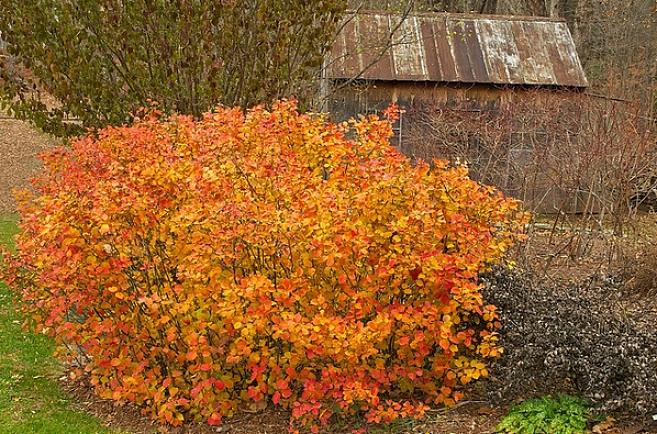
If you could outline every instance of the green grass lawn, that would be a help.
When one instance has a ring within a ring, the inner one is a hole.
[[[52,340],[46,337],[24,332],[21,328],[22,318],[16,311],[12,295],[6,286],[0,282],[0,434],[63,434],[118,433],[103,426],[101,422],[89,415],[72,409],[70,398],[58,387],[57,378],[63,375],[60,365],[51,357],[53,346]],[[11,245],[13,236],[17,231],[14,217],[0,215],[0,243]]]

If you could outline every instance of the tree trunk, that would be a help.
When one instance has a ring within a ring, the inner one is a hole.
[[[498,0],[484,0],[481,5],[480,9],[480,13],[485,14],[496,14],[498,11]]]
[[[560,0],[558,8],[560,12],[560,16],[564,18],[568,24],[570,30],[574,40],[578,45],[579,39],[579,28],[577,19],[579,11],[580,4],[579,0]]]

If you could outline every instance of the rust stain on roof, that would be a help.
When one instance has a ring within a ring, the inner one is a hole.
[[[343,27],[333,46],[328,64],[327,76],[335,79],[356,77],[372,80],[453,82],[525,85],[551,85],[571,87],[587,87],[588,83],[566,23],[549,19],[453,14],[432,14],[410,15],[403,20],[400,15],[380,13],[362,13],[350,17]]]

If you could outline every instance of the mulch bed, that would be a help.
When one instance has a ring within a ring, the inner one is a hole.
[[[106,422],[108,426],[124,430],[134,434],[164,433],[169,434],[213,434],[217,433],[232,434],[276,434],[288,432],[289,413],[281,410],[268,409],[257,413],[241,413],[223,422],[220,426],[214,427],[204,424],[186,424],[181,427],[172,427],[160,425],[153,422],[131,403],[118,404],[112,401],[98,398],[85,380],[70,380],[65,376],[60,381],[62,386],[73,398],[73,406],[97,417]],[[430,410],[426,419],[422,421],[406,421],[392,426],[389,431],[383,429],[373,432],[403,434],[492,434],[495,427],[506,410],[505,406],[492,407],[485,401],[464,401],[449,409],[440,409]],[[322,432],[325,434],[345,434],[350,432],[352,428],[347,421],[339,426],[332,426]]]
[[[224,422],[221,426],[213,427],[203,424],[186,424],[181,427],[172,427],[160,425],[153,422],[133,404],[120,404],[98,398],[84,380],[71,381],[64,377],[61,381],[62,387],[73,397],[74,407],[93,415],[106,422],[109,427],[117,428],[133,434],[211,434],[219,433],[228,434],[282,434],[288,432],[289,412],[268,409],[258,413],[242,413]],[[509,408],[508,404],[492,405],[483,399],[474,401],[465,401],[450,409],[437,409],[429,411],[427,418],[423,421],[411,421],[397,424],[388,429],[372,430],[378,433],[413,434],[494,434],[497,423]],[[647,418],[625,417],[616,415],[616,419],[609,419],[594,427],[594,434],[657,434],[657,425]],[[350,432],[351,427],[346,423],[339,426],[332,426],[322,432],[325,434],[345,434]]]
[[[101,399],[95,395],[89,384],[83,379],[71,380],[63,376],[60,380],[61,387],[73,397],[73,407],[93,415],[106,422],[108,426],[121,429],[136,434],[164,433],[169,434],[213,434],[218,432],[225,433],[244,434],[248,433],[259,434],[286,433],[288,424],[289,416],[281,411],[266,411],[256,414],[245,413],[235,417],[218,427],[213,427],[206,424],[194,424],[188,423],[181,427],[173,427],[156,424],[139,410],[136,405],[129,403],[117,403],[113,401]]]

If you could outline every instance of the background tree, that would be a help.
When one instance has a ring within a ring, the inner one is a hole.
[[[288,0],[203,1],[199,0],[138,0],[127,2],[119,0],[3,0],[0,4],[0,30],[4,44],[0,65],[0,93],[16,117],[30,120],[43,129],[59,135],[69,134],[83,127],[95,127],[126,122],[135,110],[147,104],[150,99],[158,101],[163,110],[198,115],[217,103],[246,106],[293,95],[298,97],[303,105],[312,97],[313,85],[326,49],[330,46],[335,29],[346,6],[346,0],[313,0],[301,2]],[[82,122],[74,124],[64,122],[71,115]]]
[[[594,92],[609,96],[641,102],[653,112],[657,101],[657,16],[651,13],[657,3],[653,0],[634,0],[601,2],[589,0],[581,0],[576,15],[576,40],[581,59],[585,67]]]

